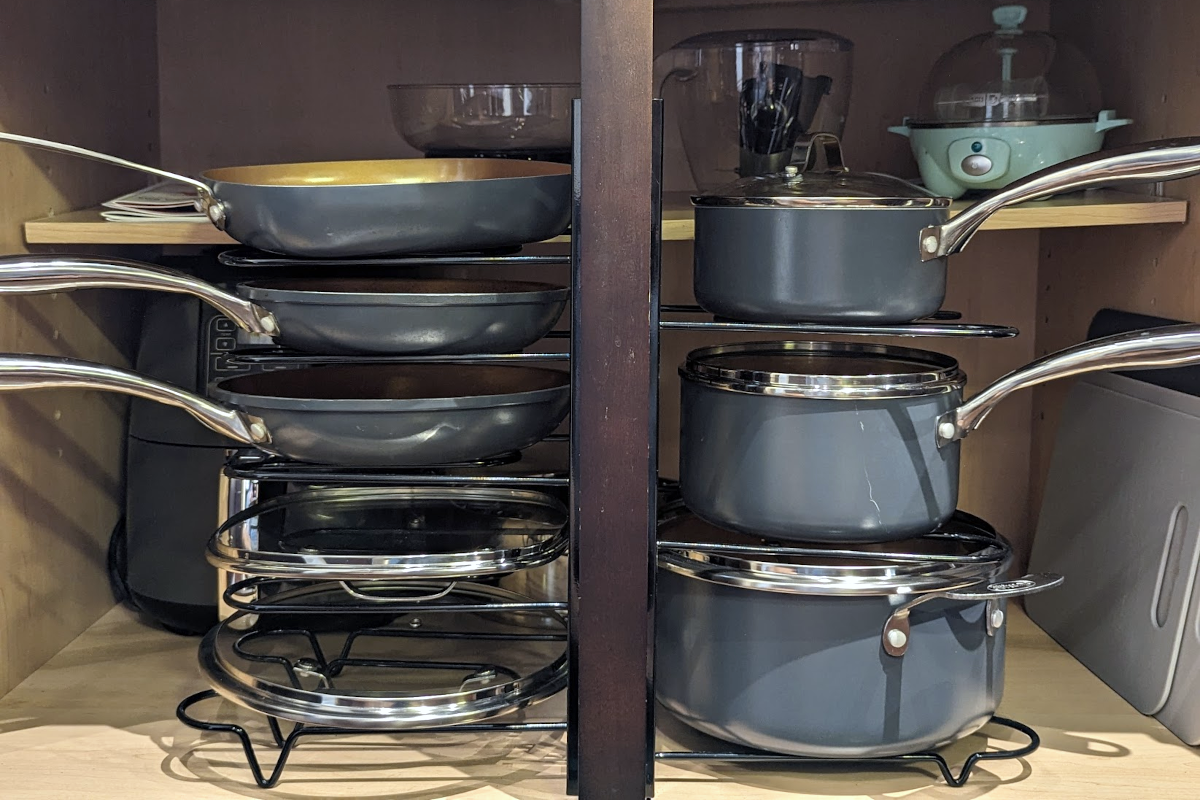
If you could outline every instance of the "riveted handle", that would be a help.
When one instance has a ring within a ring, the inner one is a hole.
[[[263,447],[270,443],[271,436],[264,422],[257,417],[219,405],[207,399],[129,371],[73,359],[30,355],[0,355],[0,391],[30,390],[64,388],[80,388],[120,393],[180,408],[211,430],[241,443]]]
[[[0,258],[0,294],[30,294],[68,291],[91,288],[142,289],[190,295],[212,306],[248,333],[275,336],[279,334],[278,322],[272,313],[256,304],[176,270],[130,260],[64,255],[21,255]]]
[[[1003,623],[1003,613],[997,618],[996,613],[999,609],[999,600],[1042,592],[1063,584],[1063,576],[1051,573],[1027,574],[1018,579],[988,583],[975,583],[951,589],[924,594],[894,609],[885,623],[882,634],[882,647],[887,654],[894,657],[902,657],[907,651],[910,641],[911,633],[909,616],[912,609],[919,605],[937,599],[977,602],[988,602],[986,623],[990,634]]]
[[[149,174],[164,179],[182,182],[195,188],[199,196],[204,213],[218,230],[225,230],[227,219],[226,207],[217,199],[208,185],[203,182],[193,178],[84,148],[43,139],[0,131],[0,141],[7,142],[80,157]]]
[[[1106,151],[1070,160],[1043,170],[1011,184],[1006,188],[979,201],[943,225],[927,227],[921,231],[919,242],[920,254],[923,261],[939,259],[960,251],[988,217],[1005,207],[1065,192],[1103,185],[1126,183],[1147,183],[1181,179],[1200,173],[1200,137],[1154,141]]]
[[[988,584],[982,586],[944,592],[941,596],[952,600],[975,601],[993,600],[999,598],[1009,598],[1034,594],[1057,587],[1064,582],[1064,576],[1052,573],[1039,573],[1037,574],[1028,574],[1020,578]]]

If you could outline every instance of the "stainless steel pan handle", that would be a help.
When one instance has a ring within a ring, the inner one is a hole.
[[[919,245],[922,261],[938,259],[959,252],[988,217],[1005,207],[1059,193],[1103,185],[1123,183],[1145,183],[1174,180],[1200,174],[1200,136],[1171,140],[1163,140],[1113,149],[1063,162],[1022,179],[974,204],[945,224],[926,228],[921,231]]]
[[[203,210],[215,227],[224,231],[227,217],[225,206],[217,199],[208,185],[199,180],[128,160],[80,147],[38,138],[5,132],[0,132],[0,141],[8,142],[81,157],[153,175],[160,178],[181,182],[191,186],[197,190]]]
[[[1063,576],[1052,573],[1027,574],[1019,579],[987,583],[975,583],[953,589],[927,593],[896,608],[890,615],[883,628],[882,647],[889,656],[900,657],[906,653],[911,635],[909,615],[913,608],[931,600],[942,599],[971,602],[987,602],[986,621],[988,635],[994,635],[1005,623],[1005,615],[1000,600],[1037,593],[1057,587],[1064,582]]]
[[[271,436],[263,421],[257,417],[219,405],[207,399],[129,371],[83,361],[64,358],[26,355],[0,355],[0,391],[76,388],[90,389],[124,394],[180,408],[213,431],[245,444],[263,446],[270,443]]]
[[[86,288],[142,289],[163,291],[193,296],[215,308],[245,331],[274,337],[279,334],[279,327],[274,315],[259,305],[219,289],[182,272],[149,264],[119,259],[97,258],[86,256],[21,256],[0,257],[0,294],[28,294],[69,291]]]
[[[1097,339],[1048,355],[1006,375],[958,407],[939,418],[936,432],[938,447],[944,446],[962,438],[979,426],[995,405],[1013,392],[1056,379],[1091,372],[1119,369],[1141,369],[1161,367],[1175,367],[1200,363],[1200,325],[1186,324],[1121,334]]]

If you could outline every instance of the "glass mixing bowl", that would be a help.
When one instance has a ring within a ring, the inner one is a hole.
[[[486,156],[517,157],[569,162],[572,136],[571,113],[573,100],[579,97],[579,84],[540,83],[536,84],[422,84],[389,86],[388,91],[395,127],[404,139],[427,156],[454,157]]]

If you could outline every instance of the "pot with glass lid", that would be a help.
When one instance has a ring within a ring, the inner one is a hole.
[[[918,115],[888,130],[909,137],[924,185],[936,193],[956,198],[971,190],[994,190],[1051,165],[1100,150],[1107,131],[1131,124],[1131,119],[1118,119],[1115,111],[1103,108],[1099,83],[1093,67],[1077,47],[1046,32],[1022,30],[1028,9],[1021,5],[1004,5],[992,12],[998,30],[965,40],[943,55],[932,69],[921,95]]]
[[[950,219],[950,198],[885,174],[852,171],[844,165],[839,140],[830,134],[814,135],[803,162],[772,175],[746,178],[691,198],[695,207],[694,290],[697,302],[710,313],[732,319],[759,322],[854,322],[860,324],[909,322],[936,313],[945,296],[947,257],[960,251],[991,214],[1014,204],[1091,186],[1173,180],[1200,173],[1200,137],[1149,142],[1081,157],[1029,176],[985,198]]]
[[[656,606],[656,694],[658,701],[687,724],[709,735],[750,747],[794,755],[830,758],[884,757],[934,748],[974,732],[988,721],[998,706],[1004,686],[1006,599],[1055,587],[1063,580],[1057,575],[1030,575],[1006,582],[1011,546],[982,520],[961,512],[937,530],[906,542],[847,551],[813,546],[781,548],[706,524],[679,505],[668,509],[660,525]]]
[[[830,342],[756,342],[720,345],[692,351],[681,368],[680,488],[683,501],[700,516],[723,527],[780,540],[818,542],[876,542],[903,539],[929,531],[950,518],[958,504],[960,440],[980,425],[996,404],[1015,391],[1056,379],[1093,371],[1180,366],[1200,362],[1200,325],[1179,325],[1100,338],[1044,357],[1003,377],[964,402],[965,376],[954,359],[935,352],[889,346]]]

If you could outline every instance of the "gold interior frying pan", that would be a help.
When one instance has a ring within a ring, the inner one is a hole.
[[[211,169],[196,179],[74,146],[0,131],[0,140],[83,157],[186,183],[196,189],[203,210],[214,225],[247,246],[291,256],[332,258],[390,254],[478,251],[525,244],[550,238],[564,232],[570,219],[571,182],[570,165],[505,159],[409,159],[317,162]]]

